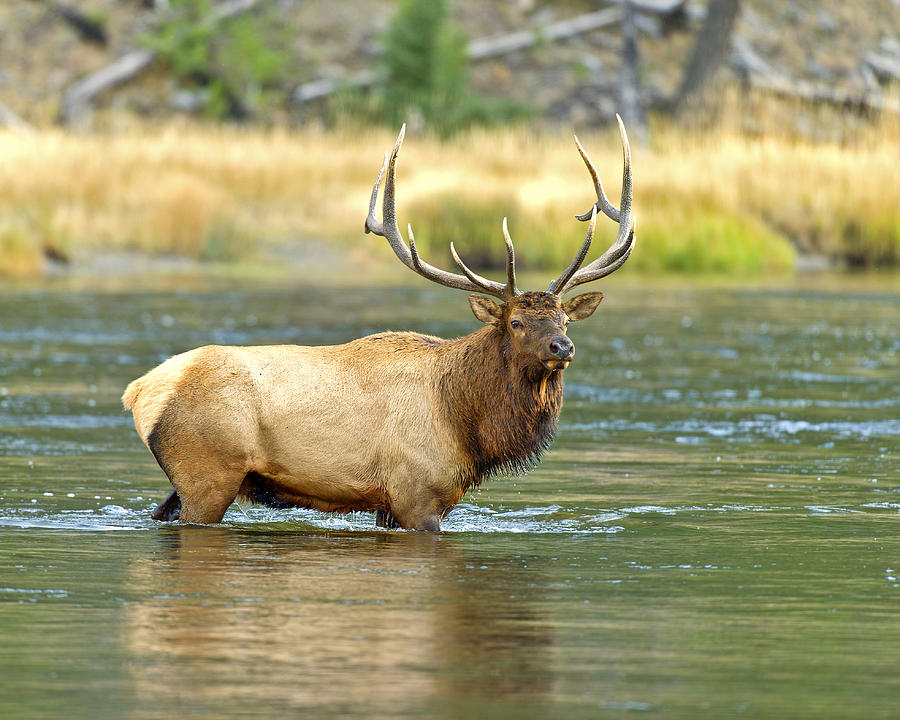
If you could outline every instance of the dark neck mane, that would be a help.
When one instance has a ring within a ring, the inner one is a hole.
[[[494,474],[522,474],[535,466],[549,446],[556,432],[563,392],[562,372],[547,372],[540,363],[526,367],[518,364],[506,335],[492,326],[488,326],[466,337],[448,343],[443,354],[439,388],[444,408],[469,459],[468,465],[461,468],[459,480],[465,489]]]

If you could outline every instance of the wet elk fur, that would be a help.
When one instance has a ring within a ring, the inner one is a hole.
[[[394,201],[396,161],[404,131],[383,166],[373,190],[365,231],[385,236],[400,260],[414,271],[440,284],[477,293],[469,298],[473,312],[486,326],[463,338],[448,340],[410,332],[384,332],[337,346],[203,347],[172,357],[126,387],[122,402],[133,414],[136,429],[175,488],[152,514],[155,519],[197,523],[218,523],[237,496],[275,507],[307,507],[332,512],[377,511],[378,525],[434,530],[467,490],[492,474],[525,471],[537,462],[556,432],[563,394],[562,373],[574,356],[574,347],[566,335],[567,322],[591,316],[603,295],[589,292],[564,302],[560,297],[572,287],[608,275],[624,263],[634,244],[630,158],[625,130],[619,122],[625,154],[621,207],[611,205],[589,160],[578,145],[598,192],[595,206],[579,219],[590,221],[585,241],[572,264],[543,292],[520,292],[515,287],[514,247],[503,222],[508,255],[506,283],[497,283],[473,273],[450,247],[462,276],[435,268],[419,258],[410,227],[408,246],[397,227]],[[598,210],[620,224],[617,239],[599,259],[581,268],[590,246]],[[386,171],[381,222],[375,216],[377,195]]]

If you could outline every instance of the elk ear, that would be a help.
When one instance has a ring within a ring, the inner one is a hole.
[[[594,313],[604,296],[602,292],[590,292],[572,298],[563,304],[563,309],[570,320],[576,321],[585,319]]]
[[[501,306],[491,299],[480,295],[469,295],[469,302],[472,310],[476,318],[482,322],[488,324],[498,324],[502,317],[502,313]]]

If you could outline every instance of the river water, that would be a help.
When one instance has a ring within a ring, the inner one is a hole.
[[[219,527],[183,527],[151,521],[148,513],[170,490],[166,479],[137,436],[118,399],[125,384],[169,355],[203,344],[334,343],[383,329],[414,329],[447,337],[476,328],[462,294],[427,285],[355,287],[184,277],[168,282],[59,281],[0,289],[0,716],[14,718],[326,717],[331,718],[542,718],[647,717],[894,718],[900,712],[900,277],[817,277],[758,287],[689,287],[686,282],[605,283],[606,299],[594,317],[571,328],[578,355],[566,374],[566,399],[557,440],[540,467],[527,476],[492,479],[450,513],[441,535],[375,530],[373,515],[332,516],[311,512],[232,507]]]

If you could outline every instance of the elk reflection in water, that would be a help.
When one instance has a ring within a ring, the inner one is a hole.
[[[128,605],[127,640],[135,660],[133,681],[142,706],[212,713],[222,705],[248,707],[264,701],[267,709],[367,707],[374,713],[413,713],[439,699],[454,703],[479,700],[536,702],[552,691],[553,640],[550,625],[526,593],[540,569],[528,568],[508,557],[471,556],[452,537],[415,534],[354,533],[338,534],[304,533],[260,534],[219,527],[177,526],[160,533],[161,552],[135,561],[131,568],[131,595],[140,599]],[[479,569],[485,573],[485,582],[477,581]]]

